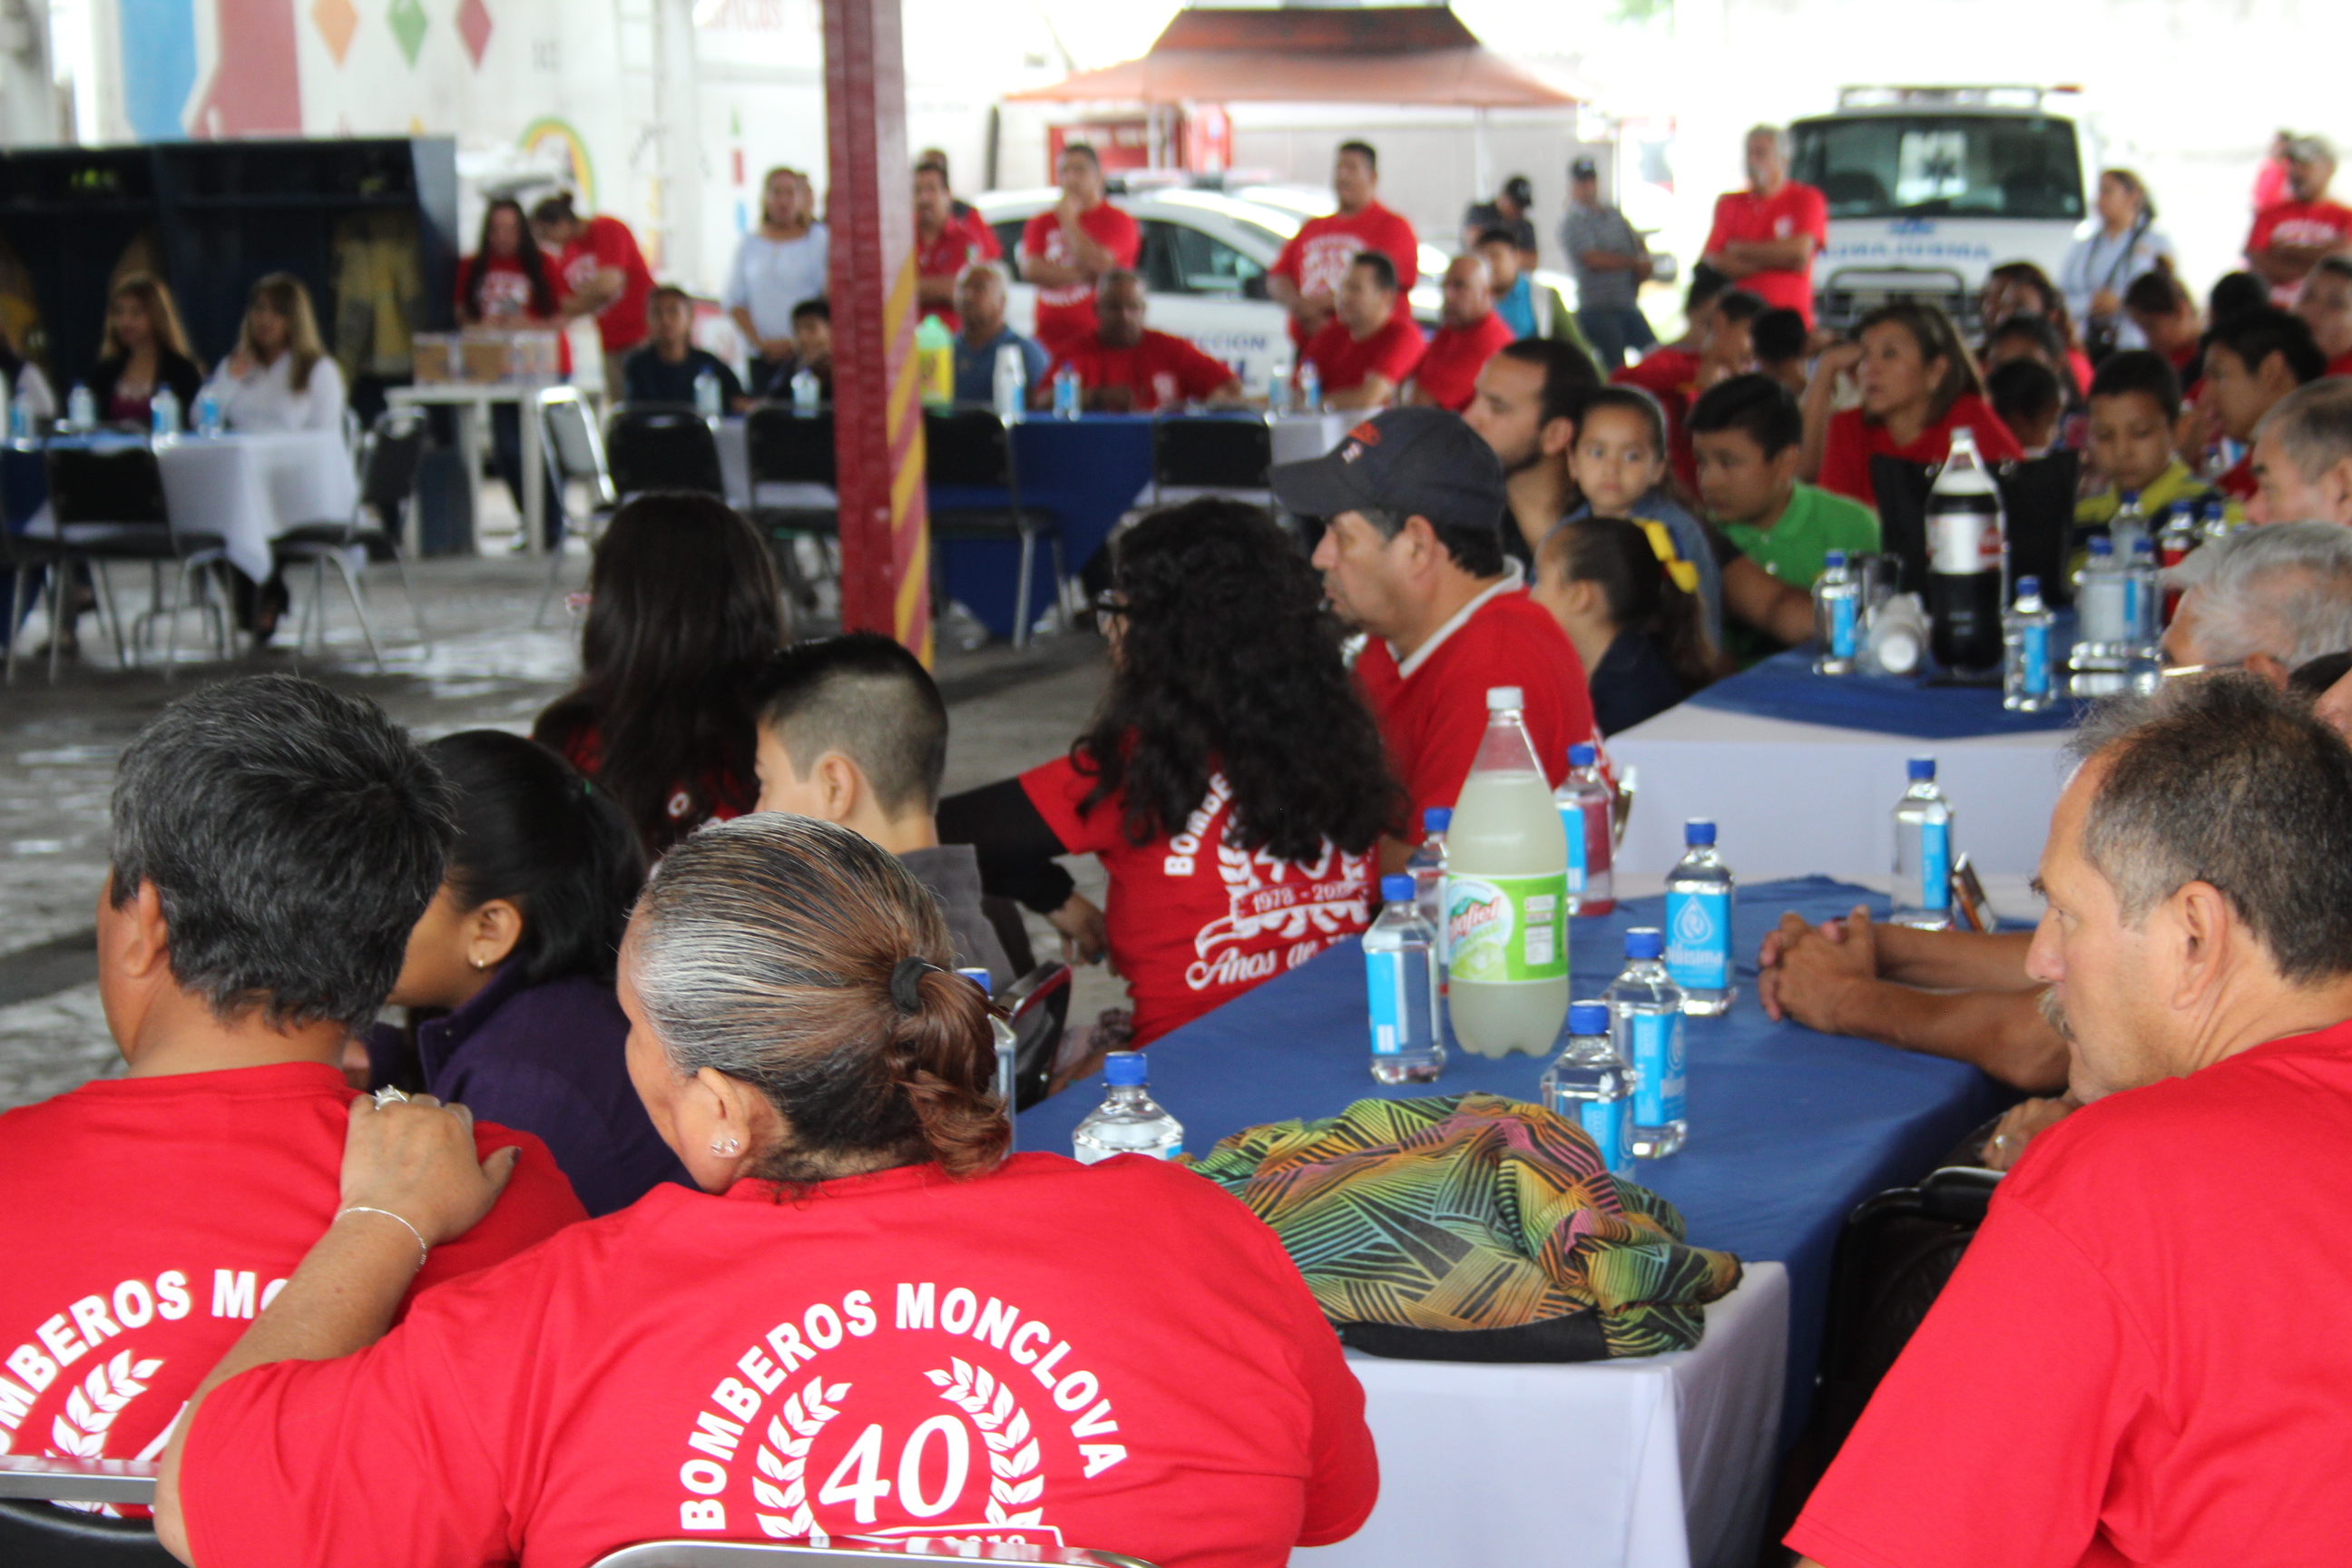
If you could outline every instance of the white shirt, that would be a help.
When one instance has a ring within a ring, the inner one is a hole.
[[[2134,226],[2119,237],[2109,237],[2095,216],[2073,243],[2055,280],[2076,323],[2087,326],[2095,293],[2109,289],[2119,297],[2133,280],[2156,268],[2160,258],[2176,260],[2173,244],[2166,235],[2151,226]],[[2117,321],[2116,344],[2126,348],[2145,347],[2145,339],[2126,315]]]
[[[224,359],[208,385],[221,405],[224,424],[233,431],[263,432],[320,429],[340,431],[347,395],[339,366],[332,358],[323,356],[313,364],[306,391],[298,393],[290,386],[295,357],[290,352],[281,352],[271,364],[254,368],[241,377],[231,376],[228,359]]]
[[[785,242],[766,238],[755,230],[743,235],[720,298],[725,310],[748,309],[759,338],[773,340],[791,336],[793,309],[805,300],[822,298],[826,294],[829,259],[829,232],[824,224],[814,224],[804,237]]]

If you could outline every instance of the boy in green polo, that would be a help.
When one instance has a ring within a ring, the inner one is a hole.
[[[1702,499],[1710,519],[1740,551],[1778,579],[1807,591],[1824,569],[1827,552],[1868,552],[1880,547],[1880,525],[1875,514],[1860,503],[1796,479],[1802,440],[1802,418],[1796,400],[1785,386],[1765,374],[1750,374],[1727,378],[1701,395],[1687,416]]]

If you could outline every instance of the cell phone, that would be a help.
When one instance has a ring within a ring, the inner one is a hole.
[[[1954,861],[1950,881],[1950,899],[1956,927],[1976,932],[1988,933],[1995,930],[1997,920],[1980,879],[1967,853],[1963,852]]]

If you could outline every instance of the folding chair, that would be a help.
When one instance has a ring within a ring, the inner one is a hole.
[[[930,525],[933,541],[1018,541],[1020,550],[1013,642],[1016,650],[1029,644],[1035,543],[1042,536],[1049,544],[1057,614],[1062,610],[1067,578],[1058,522],[1053,513],[1023,505],[1012,430],[1002,417],[990,409],[925,410],[926,478],[930,487],[959,486],[1003,490],[1006,500],[998,506],[931,508]]]
[[[1152,450],[1154,505],[1168,505],[1206,494],[1223,495],[1271,508],[1272,427],[1262,415],[1172,416],[1153,420]]]
[[[688,405],[638,404],[617,407],[606,426],[604,446],[613,485],[621,500],[655,490],[684,490],[725,496],[726,490],[716,439],[708,423]]]
[[[0,1561],[15,1568],[175,1568],[176,1561],[161,1546],[151,1525],[145,1520],[127,1520],[56,1505],[68,1502],[150,1505],[153,1500],[157,1465],[134,1461],[65,1459],[0,1456]]]
[[[548,489],[547,502],[562,521],[565,533],[572,528],[566,496],[568,483],[577,480],[589,489],[589,509],[580,530],[593,549],[599,525],[617,505],[619,498],[606,463],[606,456],[594,422],[578,391],[569,385],[545,388],[538,394],[535,416],[539,419]],[[548,580],[532,625],[542,626],[560,579],[562,559],[561,548],[551,549]]]
[[[750,518],[777,550],[780,565],[804,608],[815,608],[814,586],[803,581],[793,547],[801,539],[812,540],[837,576],[838,569],[831,550],[838,545],[839,527],[834,415],[829,410],[807,416],[778,404],[756,405],[746,417],[745,431],[751,494]]]
[[[379,674],[386,669],[351,556],[364,551],[362,564],[388,560],[394,566],[412,612],[420,648],[431,648],[419,602],[408,579],[399,541],[415,492],[426,439],[426,423],[421,409],[394,409],[383,414],[362,442],[360,495],[351,517],[341,521],[305,524],[285,531],[272,542],[272,556],[281,568],[308,563],[312,568],[312,588],[298,625],[296,650],[299,658],[315,616],[322,657],[326,647],[326,569],[331,563],[341,579]]]
[[[181,526],[171,518],[155,453],[146,443],[104,447],[51,446],[45,454],[50,504],[57,529],[57,567],[50,576],[52,681],[62,626],[61,606],[70,603],[72,567],[87,563],[96,579],[100,606],[116,639],[119,658],[126,668],[131,661],[131,642],[142,642],[155,619],[169,619],[164,670],[166,680],[173,679],[179,616],[194,587],[194,606],[212,620],[217,657],[228,657],[228,620],[222,605],[202,592],[207,571],[217,576],[226,566],[225,539],[219,533]],[[151,566],[151,606],[135,618],[126,641],[105,569],[108,562],[143,562]],[[179,568],[167,605],[164,594],[164,568],[173,563]]]
[[[1016,1112],[1045,1100],[1066,1027],[1075,976],[1069,963],[1057,958],[1037,965],[1009,986],[1002,1002],[1015,1036],[1014,1094]]]

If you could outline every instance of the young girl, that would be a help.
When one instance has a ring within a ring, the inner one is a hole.
[[[1704,631],[1697,600],[1675,584],[1672,561],[1659,550],[1650,526],[1620,517],[1601,516],[1554,531],[1539,552],[1537,580],[1530,595],[1552,613],[1576,647],[1586,670],[1597,723],[1605,735],[1614,734],[1676,704],[1712,679],[1716,651]]]
[[[1636,386],[1612,386],[1594,393],[1588,402],[1570,454],[1570,472],[1585,502],[1563,520],[1563,527],[1594,516],[1632,519],[1648,531],[1682,592],[1697,595],[1707,640],[1719,647],[1722,638],[1720,568],[1702,524],[1666,489],[1667,436],[1665,417],[1655,397]]]

